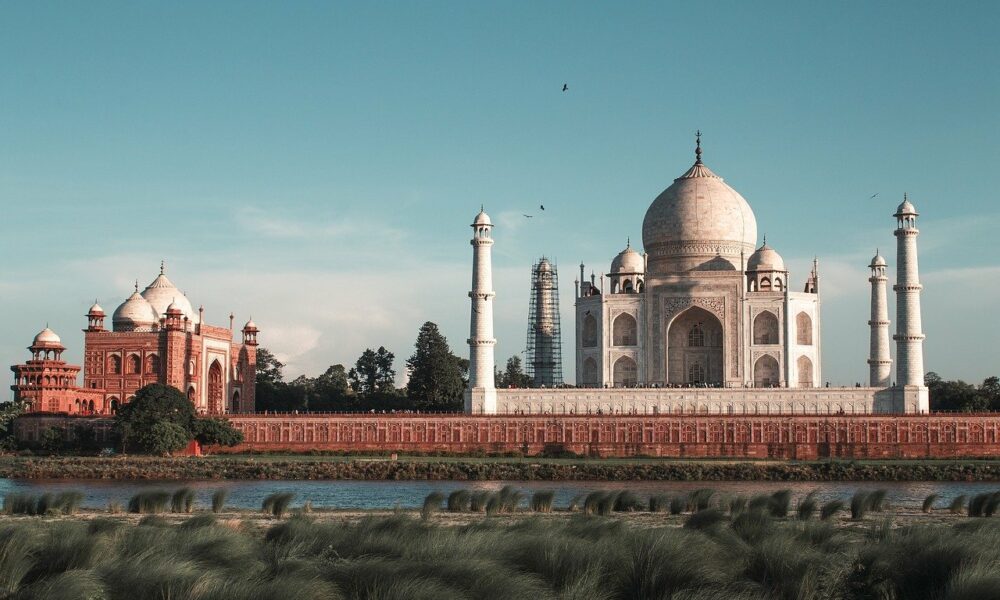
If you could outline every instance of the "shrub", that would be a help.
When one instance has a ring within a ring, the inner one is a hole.
[[[4,498],[4,514],[11,514],[34,515],[38,501],[34,495],[18,492],[8,493]]]
[[[110,514],[119,514],[124,511],[124,507],[121,502],[113,500],[109,501],[106,507],[106,511]]]
[[[211,499],[211,509],[213,513],[221,513],[225,506],[229,493],[228,489],[222,488],[213,492]]]
[[[989,498],[984,507],[983,513],[985,517],[992,517],[1000,506],[1000,492],[995,492],[989,495]]]
[[[553,491],[537,491],[532,495],[531,502],[531,507],[532,511],[537,512],[548,513],[552,511],[555,494]]]
[[[580,506],[584,499],[584,495],[580,494],[575,496],[571,499],[567,508],[568,511],[572,512],[580,509]]]
[[[276,492],[265,497],[262,503],[262,511],[280,519],[283,518],[289,506],[294,498],[295,494],[290,492]]]
[[[55,498],[54,506],[62,515],[75,515],[86,496],[81,492],[72,490],[58,493]]]
[[[669,508],[671,515],[680,515],[683,511],[685,506],[685,502],[683,498],[679,496],[676,496],[671,499]]]
[[[649,497],[648,503],[649,511],[655,513],[667,512],[669,509],[670,499],[664,495],[653,495]]]
[[[131,497],[128,504],[128,512],[132,513],[147,514],[157,514],[166,510],[171,500],[171,493],[161,490],[148,490],[141,491]]]
[[[826,503],[821,507],[820,516],[821,520],[827,520],[844,510],[845,504],[842,500],[833,500]]]
[[[614,510],[618,512],[634,512],[643,510],[645,505],[636,494],[627,490],[618,493],[616,496],[614,506]]]
[[[743,512],[747,509],[748,503],[748,499],[742,495],[736,495],[731,500],[729,506],[730,515],[735,515]]]
[[[882,512],[888,507],[887,496],[887,490],[883,489],[878,489],[873,491],[869,495],[869,509],[873,512]]]
[[[421,517],[425,520],[429,519],[432,515],[440,510],[445,498],[444,494],[438,491],[434,491],[427,495],[424,500],[421,511]]]
[[[174,492],[171,498],[171,511],[175,513],[192,513],[195,494],[191,488],[184,487],[179,489]]]
[[[768,507],[771,515],[777,518],[783,518],[787,517],[791,503],[792,493],[790,490],[780,490],[775,492],[771,495]]]
[[[933,510],[933,506],[935,502],[938,498],[938,494],[932,493],[927,496],[924,500],[922,504],[922,513],[931,513]]]
[[[471,495],[468,490],[460,489],[451,492],[447,499],[447,510],[450,512],[464,512],[470,510],[471,499]]]
[[[502,488],[497,494],[501,512],[515,512],[519,507],[525,495],[512,486],[508,485]]]
[[[708,508],[699,511],[693,514],[688,518],[683,527],[686,529],[707,529],[717,525],[726,520],[725,514],[720,510],[716,508]]]
[[[810,492],[807,496],[800,501],[798,508],[798,519],[803,521],[812,519],[816,512],[818,505],[818,503],[815,498],[815,492]]]
[[[472,494],[470,500],[470,510],[473,512],[484,512],[491,497],[491,493],[484,491],[478,491],[473,493]]]
[[[968,505],[968,516],[973,517],[982,517],[983,516],[985,506],[991,495],[987,493],[982,493],[974,496],[970,501]]]
[[[863,519],[870,507],[870,494],[862,491],[857,491],[852,497],[850,505],[851,515],[852,520],[859,520]]]
[[[953,514],[961,514],[964,509],[966,504],[967,496],[963,494],[956,497],[951,502],[949,507],[949,511]]]
[[[701,511],[706,509],[710,506],[710,502],[716,491],[712,489],[699,489],[692,492],[689,497],[688,509],[693,512]]]

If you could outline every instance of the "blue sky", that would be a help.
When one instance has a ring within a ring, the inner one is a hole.
[[[530,263],[544,253],[561,265],[564,330],[572,329],[572,283],[581,260],[600,273],[630,237],[638,245],[645,208],[692,162],[694,129],[704,132],[705,162],[751,202],[761,234],[784,256],[796,288],[804,281],[812,255],[819,255],[823,280],[824,380],[853,384],[867,373],[867,263],[877,246],[894,265],[893,210],[906,190],[919,209],[927,368],[975,382],[1000,371],[1000,325],[992,311],[1000,295],[1000,262],[992,242],[1000,222],[996,196],[1000,158],[1000,48],[995,33],[1000,7],[996,2],[717,2],[707,3],[461,2],[361,3],[189,2],[0,3],[0,289],[0,364],[21,361],[32,335],[48,322],[62,335],[73,361],[81,357],[83,314],[96,296],[109,313],[130,291],[133,278],[147,285],[164,257],[171,277],[215,324],[252,315],[263,331],[261,340],[288,361],[291,376],[353,361],[365,347],[383,344],[404,358],[422,321],[437,321],[457,352],[467,354],[470,221],[482,202],[495,219],[498,356],[501,360],[524,349]],[[541,204],[548,210],[529,221],[520,216]],[[568,373],[572,375],[571,336],[565,333]]]

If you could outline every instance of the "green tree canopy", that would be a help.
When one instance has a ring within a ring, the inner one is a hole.
[[[242,441],[242,434],[231,427],[227,421],[220,419],[210,419],[217,422],[205,425],[197,418],[193,405],[180,390],[170,386],[159,384],[151,384],[139,389],[132,401],[121,407],[115,417],[115,428],[124,449],[156,454],[169,454],[182,448],[191,440],[200,437],[208,443],[219,443],[234,445]]]
[[[466,386],[464,372],[468,370],[467,362],[451,353],[446,339],[440,332],[437,325],[427,321],[420,329],[415,345],[415,353],[406,361],[410,371],[407,387],[407,392],[411,402],[417,408],[432,410],[456,410],[462,407],[462,395]]]
[[[348,373],[348,378],[352,389],[357,393],[363,395],[369,395],[377,393],[392,393],[395,388],[395,372],[393,368],[394,354],[388,351],[381,345],[378,350],[366,349],[359,358],[354,367]]]
[[[524,372],[522,366],[522,362],[519,356],[515,355],[507,360],[505,370],[496,374],[496,386],[502,388],[523,388],[530,387],[531,380]]]
[[[980,387],[958,380],[943,380],[936,372],[928,372],[925,376],[925,384],[928,388],[930,407],[932,411],[954,411],[973,412],[1000,409],[1000,381],[995,377],[987,378]]]

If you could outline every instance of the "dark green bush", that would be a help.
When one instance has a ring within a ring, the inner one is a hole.
[[[222,488],[213,492],[211,500],[211,508],[213,513],[221,513],[224,509],[229,493],[228,489]]]
[[[193,509],[195,494],[191,488],[184,487],[177,490],[172,494],[171,501],[171,511],[175,513],[191,513]]]
[[[446,507],[449,512],[465,512],[469,511],[471,502],[471,495],[468,490],[460,489],[451,492],[448,496],[446,504]]]
[[[262,512],[270,514],[277,518],[283,518],[295,496],[295,493],[285,492],[277,492],[266,496],[262,502]]]
[[[967,496],[965,494],[954,497],[949,506],[949,510],[951,514],[961,514],[965,508],[967,499]]]
[[[170,503],[172,497],[170,493],[163,490],[145,490],[137,493],[130,498],[128,505],[128,512],[132,513],[149,514],[157,514],[166,511]]]
[[[651,495],[648,500],[648,507],[650,512],[658,513],[661,512],[668,512],[669,510],[670,499],[664,495]]]
[[[933,506],[938,498],[938,494],[932,493],[927,496],[924,500],[922,504],[922,512],[927,513],[931,513],[933,510]]]
[[[818,503],[815,497],[815,492],[810,492],[799,504],[797,511],[799,520],[803,520],[803,521],[812,519],[816,512],[818,507]]]
[[[530,504],[532,512],[548,513],[552,511],[553,504],[555,496],[555,492],[548,490],[543,491],[541,490],[533,493]]]
[[[842,511],[845,507],[845,503],[840,500],[833,500],[826,503],[821,507],[820,516],[821,520],[828,520]]]

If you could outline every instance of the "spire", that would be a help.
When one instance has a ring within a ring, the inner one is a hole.
[[[138,280],[135,280],[134,285],[134,292],[137,293],[138,293]]]
[[[629,249],[630,247],[630,236],[628,236],[627,239],[627,245],[626,249]]]
[[[161,259],[160,270],[160,275],[164,275],[165,273],[165,260]]]
[[[696,152],[695,150],[696,158],[696,163],[694,164],[701,165],[703,160],[701,159],[702,151],[700,143],[701,134],[699,129],[696,133]]]

